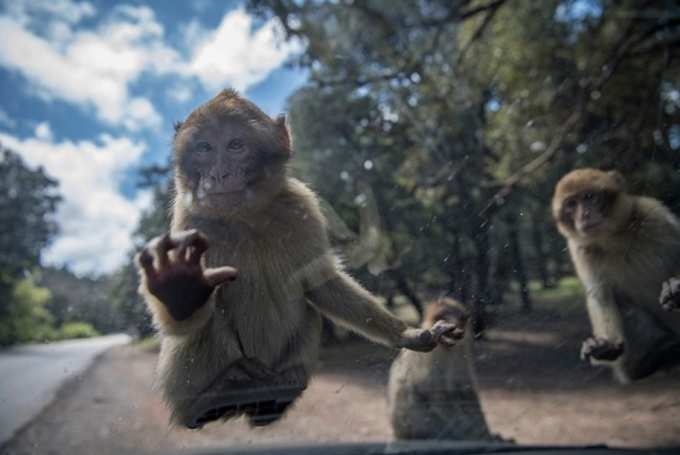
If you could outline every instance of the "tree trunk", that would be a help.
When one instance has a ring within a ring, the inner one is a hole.
[[[544,224],[540,222],[541,216],[536,212],[533,213],[532,222],[531,235],[535,257],[536,257],[535,264],[536,273],[540,280],[544,289],[550,288],[554,286],[548,270],[548,259],[545,251],[544,244],[543,230]]]
[[[521,308],[523,312],[530,312],[532,308],[532,303],[529,293],[527,276],[524,262],[522,258],[517,219],[514,215],[511,215],[506,218],[508,225],[508,234],[510,250],[510,256],[513,262],[513,271],[520,288]]]
[[[465,267],[464,257],[462,257],[460,237],[461,233],[455,230],[451,253],[447,262],[448,266],[447,271],[449,279],[448,294],[453,296],[462,303],[466,303],[468,296],[468,292],[467,288],[468,284],[468,276]]]
[[[478,228],[475,234],[474,242],[476,250],[475,269],[476,286],[473,298],[472,313],[472,325],[474,333],[478,335],[482,333],[486,326],[486,305],[489,299],[488,279],[489,265],[489,232],[488,234],[489,225],[486,220],[480,220],[477,224]]]

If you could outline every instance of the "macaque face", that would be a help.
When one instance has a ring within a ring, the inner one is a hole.
[[[261,124],[253,124],[241,118],[233,117],[215,118],[181,128],[175,140],[176,162],[176,172],[184,187],[178,190],[182,197],[181,202],[191,206],[215,209],[233,209],[260,201],[275,192],[280,186],[285,164],[288,158],[288,150],[282,150],[272,133],[276,133],[277,124],[263,125],[272,129],[263,128]]]
[[[614,191],[600,190],[591,188],[584,191],[570,196],[563,202],[562,219],[573,227],[580,235],[584,236],[595,235],[604,227],[605,222],[608,218],[609,213],[614,206],[618,195]]]
[[[618,220],[625,219],[624,212],[622,178],[617,172],[605,172],[593,169],[581,169],[568,174],[558,183],[553,201],[553,209],[555,218],[562,233],[568,236],[577,236],[584,239],[595,238],[609,235],[618,228]]]

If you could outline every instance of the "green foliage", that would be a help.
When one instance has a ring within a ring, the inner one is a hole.
[[[39,284],[49,289],[51,293],[51,298],[47,303],[46,308],[52,315],[56,326],[73,322],[86,322],[92,325],[99,333],[111,333],[125,328],[119,310],[109,301],[109,293],[110,279],[106,277],[78,277],[65,268],[46,267],[41,270]]]
[[[52,328],[52,318],[45,306],[50,297],[50,293],[47,289],[36,286],[31,277],[17,281],[5,305],[5,314],[0,320],[0,345],[7,345],[19,342],[25,342],[51,339],[53,335]]]
[[[73,339],[94,337],[99,335],[99,333],[91,324],[84,322],[69,322],[62,325],[56,332],[56,336],[60,339]]]
[[[278,17],[290,39],[301,39],[308,44],[297,63],[308,69],[311,82],[290,99],[290,111],[298,161],[297,172],[312,184],[355,232],[361,224],[357,216],[366,186],[376,198],[381,224],[391,246],[387,270],[373,279],[363,272],[362,280],[390,296],[403,295],[416,304],[421,297],[451,293],[472,304],[478,320],[487,304],[500,303],[508,291],[537,290],[528,284],[535,279],[549,289],[571,272],[563,241],[553,227],[550,211],[552,188],[563,174],[580,165],[619,169],[629,178],[631,190],[659,197],[676,209],[680,209],[680,60],[677,53],[677,10],[662,2],[651,11],[639,2],[604,0],[584,4],[573,0],[470,2],[439,1],[395,2],[388,0],[349,2],[290,0],[250,0],[249,7],[258,14]],[[545,292],[563,293],[563,287]]]
[[[31,169],[25,165],[19,155],[5,148],[0,143],[0,224],[1,228],[0,233],[0,317],[7,317],[11,294],[17,280],[21,279],[23,275],[39,264],[41,252],[58,230],[53,216],[60,198],[56,191],[57,183],[46,175],[42,169]]]

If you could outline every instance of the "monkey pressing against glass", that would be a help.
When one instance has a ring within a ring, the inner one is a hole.
[[[138,256],[141,278],[140,288],[163,338],[158,368],[159,382],[172,413],[172,421],[195,429],[210,421],[245,414],[253,425],[265,425],[277,419],[306,387],[310,371],[318,356],[322,313],[373,340],[392,347],[428,351],[440,344],[449,345],[455,342],[456,325],[443,321],[428,329],[411,328],[382,308],[375,298],[344,272],[330,248],[317,198],[302,182],[288,177],[286,165],[293,152],[283,117],[274,120],[232,90],[225,90],[190,114],[176,129],[174,148],[175,196],[170,233],[151,241]]]
[[[594,335],[582,344],[582,357],[611,367],[615,377],[620,383],[626,383],[652,373],[669,360],[680,360],[680,314],[663,311],[659,298],[663,282],[680,271],[680,221],[657,199],[626,194],[623,176],[614,171],[606,172],[594,169],[578,169],[564,176],[556,186],[552,204],[553,214],[560,232],[567,238],[569,250],[578,275],[585,288],[587,308]]]
[[[391,424],[396,437],[402,439],[433,439],[495,441],[500,439],[491,434],[484,416],[475,387],[472,360],[472,336],[465,330],[469,315],[465,308],[458,302],[452,299],[443,298],[427,306],[422,328],[431,327],[439,321],[445,321],[460,328],[456,334],[460,338],[464,337],[462,344],[450,349],[440,347],[429,353],[402,351],[393,363],[390,372],[388,388],[388,403]]]

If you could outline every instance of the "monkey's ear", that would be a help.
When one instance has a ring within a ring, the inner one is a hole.
[[[607,172],[607,175],[611,177],[622,189],[625,188],[626,183],[625,179],[619,171],[613,170]]]
[[[277,130],[280,140],[282,150],[290,157],[293,153],[292,149],[292,145],[290,135],[286,117],[283,113],[276,118],[275,122]]]

